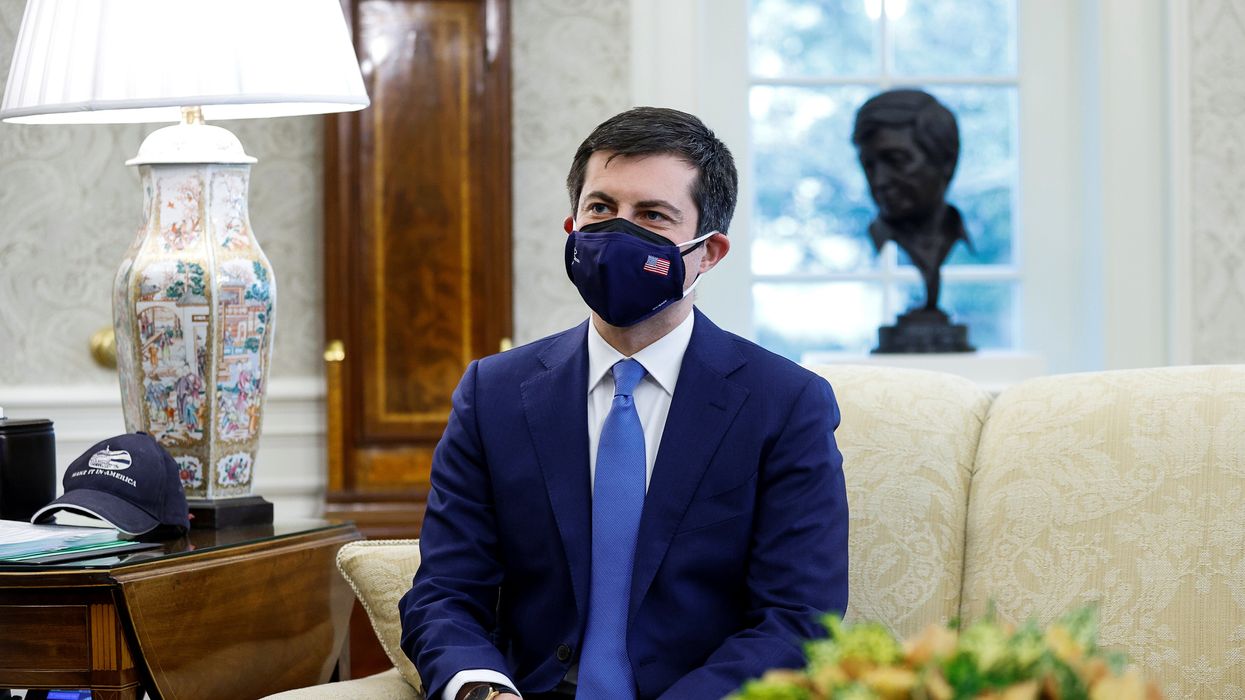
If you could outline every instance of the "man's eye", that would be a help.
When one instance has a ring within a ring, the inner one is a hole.
[[[665,215],[655,211],[647,211],[642,214],[642,216],[646,221],[655,222],[661,222],[669,220]]]
[[[603,203],[590,203],[586,208],[588,213],[595,214],[604,214],[609,212],[608,207]]]
[[[908,165],[913,159],[911,154],[903,150],[890,150],[885,155],[885,160],[890,164],[897,167],[902,167]]]

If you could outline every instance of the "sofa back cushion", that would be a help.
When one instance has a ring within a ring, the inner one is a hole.
[[[1126,652],[1148,677],[1160,682],[1168,698],[1245,696],[1245,526],[1245,366],[1147,369],[1060,376],[1031,380],[1006,390],[994,402],[981,439],[970,497],[963,614],[967,620],[982,615],[992,600],[1000,617],[1016,623],[1032,617],[1044,625],[1065,611],[1093,602],[1099,606],[1101,642]]]
[[[344,545],[338,552],[337,561],[338,568],[356,593],[387,656],[407,682],[418,691],[422,691],[422,683],[417,671],[400,646],[401,632],[401,620],[398,609],[399,599],[410,589],[413,577],[420,563],[418,540],[375,540],[355,542]]]
[[[969,380],[953,375],[918,370],[848,365],[826,365],[811,368],[831,382],[843,419],[835,437],[843,454],[850,515],[848,621],[870,620],[883,622],[895,633],[908,637],[932,623],[944,623],[958,615],[963,560],[968,482],[981,429],[990,403],[990,395]]]

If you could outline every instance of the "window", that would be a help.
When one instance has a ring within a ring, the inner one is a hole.
[[[893,243],[876,256],[867,229],[875,211],[850,138],[856,111],[868,97],[892,87],[913,86],[929,91],[957,115],[961,141],[960,161],[947,198],[964,216],[973,249],[958,244],[944,266],[940,306],[970,327],[970,341],[980,349],[1015,348],[1018,338],[1020,275],[1018,261],[1018,80],[1015,0],[932,1],[928,0],[751,0],[747,12],[751,173],[743,176],[752,186],[740,196],[750,196],[752,325],[758,343],[797,360],[808,351],[866,352],[876,344],[876,329],[924,298],[918,272]]]
[[[782,260],[752,261],[753,243],[773,216],[757,212],[755,177],[764,172],[762,147],[749,108],[755,88],[800,88],[813,92],[855,87],[870,95],[886,86],[914,83],[927,88],[959,113],[963,152],[948,199],[969,214],[984,218],[985,206],[974,207],[965,194],[970,185],[987,192],[995,181],[1009,196],[997,196],[1011,230],[992,248],[981,225],[968,223],[978,255],[958,250],[944,269],[942,305],[970,323],[970,340],[981,348],[1010,347],[1007,357],[965,356],[965,364],[986,367],[1008,358],[1038,361],[1051,373],[1159,365],[1168,361],[1169,334],[1189,327],[1172,309],[1187,309],[1186,238],[1184,199],[1169,201],[1166,174],[1186,183],[1187,125],[1180,120],[1188,101],[1178,82],[1171,91],[1162,76],[1187,74],[1180,49],[1169,55],[1186,12],[1180,3],[1085,3],[1078,0],[910,0],[904,5],[861,0],[785,0],[792,13],[774,12],[782,22],[809,21],[804,5],[828,14],[813,31],[788,33],[803,44],[787,45],[778,57],[804,60],[804,75],[762,75],[753,67],[752,16],[772,0],[631,0],[631,94],[633,103],[674,107],[700,115],[731,147],[741,171],[741,196],[730,232],[732,252],[698,287],[697,305],[720,326],[794,356],[804,349],[831,350],[827,327],[841,334],[853,306],[821,296],[793,293],[763,311],[756,309],[754,285],[768,284],[777,292],[815,284],[852,283],[880,325],[905,306],[903,292],[920,297],[916,273],[891,251],[875,261],[868,243],[859,251],[872,210],[847,129],[823,142],[841,151],[833,172],[857,191],[858,221],[835,245],[856,241],[859,267],[851,272],[808,264],[783,274],[770,273]],[[868,48],[870,71],[830,61],[832,48],[845,43]],[[1016,113],[1014,122],[992,132],[1001,102]],[[853,353],[872,347],[875,330],[864,327]],[[971,118],[960,97],[979,100],[981,118]],[[977,54],[1002,58],[1002,67],[983,69]],[[846,104],[838,117],[845,126],[853,119],[857,104]],[[972,148],[984,148],[1003,157],[983,161]],[[913,46],[931,46],[950,58],[938,58]],[[816,145],[791,156],[808,161]],[[966,297],[978,306],[970,309],[956,300]],[[851,21],[872,29],[848,31]],[[987,302],[999,313],[978,313]]]

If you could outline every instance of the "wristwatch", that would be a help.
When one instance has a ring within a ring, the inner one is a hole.
[[[492,700],[503,693],[508,693],[518,695],[518,692],[512,688],[499,684],[489,683],[476,687],[469,691],[463,696],[463,700]]]

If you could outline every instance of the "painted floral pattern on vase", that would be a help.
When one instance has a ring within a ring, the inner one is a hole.
[[[140,165],[144,189],[144,223],[119,270],[114,288],[119,370],[127,430],[150,432],[175,457],[188,498],[213,498],[249,495],[260,434],[272,339],[275,287],[271,267],[251,232],[246,207],[249,166],[216,164]]]
[[[198,458],[191,456],[182,456],[175,459],[179,467],[179,475],[184,487],[190,489],[197,489],[203,487],[203,467]]]
[[[252,460],[250,455],[245,453],[234,453],[220,460],[216,470],[218,486],[227,487],[250,483],[252,474]]]

